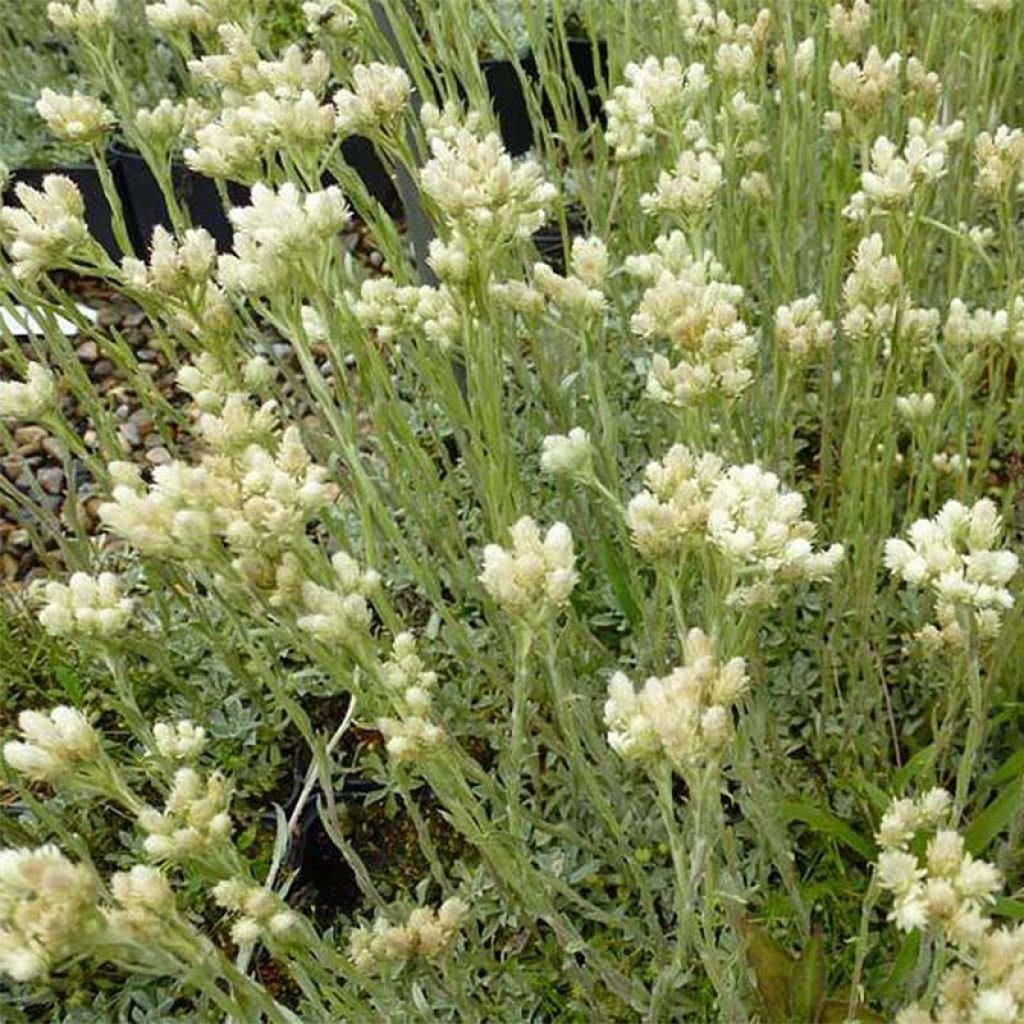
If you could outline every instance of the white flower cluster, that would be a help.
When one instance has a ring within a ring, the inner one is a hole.
[[[678,770],[683,771],[719,757],[733,732],[732,709],[749,684],[745,662],[740,656],[721,663],[715,658],[713,642],[702,630],[694,628],[687,633],[684,644],[684,664],[662,678],[650,677],[638,693],[623,672],[616,673],[610,681],[604,716],[610,746],[626,759],[650,761],[664,756]]]
[[[334,498],[335,488],[326,481],[326,469],[313,463],[295,425],[261,443],[253,443],[231,454],[214,453],[203,455],[197,465],[177,460],[155,467],[149,487],[142,480],[138,467],[130,463],[113,463],[108,467],[114,484],[110,500],[99,506],[100,521],[145,555],[191,561],[216,554],[215,540],[225,544],[233,566],[254,587],[274,587],[281,556],[303,539],[310,519]],[[208,436],[213,424],[206,422]]]
[[[222,23],[239,20],[244,16],[247,6],[247,0],[162,0],[145,5],[145,14],[151,26],[158,31],[167,34],[183,34],[194,33],[201,36],[208,35]]]
[[[437,288],[427,286],[397,285],[391,277],[367,278],[361,285],[358,297],[352,297],[350,301],[353,314],[365,329],[375,331],[380,340],[390,343],[403,334],[418,333],[442,348],[447,348],[457,340],[462,320],[449,290],[444,284]]]
[[[335,185],[321,191],[303,194],[289,181],[276,190],[259,183],[253,186],[249,206],[233,208],[229,214],[235,233],[233,244],[234,254],[220,256],[219,277],[226,289],[254,293],[267,293],[301,269],[310,257],[315,257],[348,223],[350,214],[341,191]]]
[[[451,234],[457,235],[461,248],[467,252],[486,253],[495,246],[516,239],[527,239],[547,222],[549,205],[557,195],[555,187],[544,179],[540,164],[529,156],[515,161],[505,149],[499,136],[494,131],[481,136],[466,126],[442,134],[432,133],[430,140],[431,157],[420,170],[420,182],[423,192],[439,210]]]
[[[50,2],[47,6],[47,18],[56,29],[65,29],[84,34],[107,28],[114,22],[118,13],[118,0],[71,0],[71,2]]]
[[[40,419],[55,407],[57,396],[56,382],[53,374],[48,368],[38,362],[29,362],[26,369],[24,381],[0,380],[0,418],[31,419]]]
[[[939,982],[935,1014],[916,1003],[898,1013],[897,1024],[1012,1024],[1024,1016],[1024,925],[996,928],[988,914],[1004,882],[997,867],[966,852],[964,838],[948,825],[952,799],[946,791],[936,788],[915,801],[908,798],[894,799],[882,820],[877,838],[881,848],[876,869],[879,886],[893,895],[894,907],[889,917],[902,931],[941,929],[955,959]],[[923,834],[933,833],[923,846]]]
[[[352,34],[357,27],[358,21],[354,9],[342,0],[308,0],[301,5],[307,30],[311,35],[321,35],[342,39]]]
[[[58,962],[76,953],[82,936],[95,916],[98,881],[90,866],[73,864],[53,844],[33,849],[0,849],[0,970],[15,981],[23,982],[45,977]]]
[[[607,304],[603,288],[608,270],[608,252],[604,242],[599,237],[576,237],[572,242],[568,275],[559,274],[546,263],[538,262],[532,266],[532,284],[516,280],[489,283],[489,292],[498,302],[513,310],[528,315],[542,312],[546,300],[568,314],[585,316],[602,312]]]
[[[4,759],[10,767],[31,779],[52,783],[81,769],[82,765],[94,760],[100,752],[99,737],[85,716],[75,709],[61,705],[48,712],[24,711],[19,714],[18,723],[22,739],[5,742],[3,749]]]
[[[567,435],[549,435],[543,438],[540,462],[541,470],[549,475],[586,476],[589,472],[592,464],[593,450],[589,433],[581,428],[577,427],[570,430]]]
[[[226,879],[213,886],[212,894],[217,905],[238,916],[230,929],[232,940],[239,945],[250,944],[266,938],[284,941],[294,940],[303,923],[301,916],[289,908],[280,897],[270,890],[239,879]]]
[[[854,194],[843,214],[852,220],[865,220],[873,213],[888,211],[906,206],[921,186],[933,184],[945,175],[949,145],[963,137],[963,122],[958,120],[946,126],[933,125],[926,127],[919,118],[912,118],[908,125],[908,139],[901,156],[897,146],[883,135],[876,139],[870,153],[870,168],[863,171],[861,177],[862,189]]]
[[[207,734],[205,729],[188,720],[181,720],[175,723],[157,722],[152,729],[158,754],[173,761],[190,761],[199,757],[206,745]]]
[[[722,280],[722,268],[709,253],[695,259],[689,252],[680,232],[675,232],[651,255],[627,262],[627,271],[645,276],[650,273],[654,282],[645,290],[631,322],[633,332],[646,339],[666,339],[682,358],[674,365],[662,353],[654,354],[646,386],[649,397],[681,408],[714,394],[736,397],[753,381],[752,365],[757,353],[757,339],[740,315],[739,306],[745,294],[741,287]]]
[[[391,656],[381,667],[382,681],[399,711],[400,718],[379,718],[377,725],[385,739],[387,752],[398,762],[416,762],[444,739],[444,731],[427,717],[431,710],[433,692],[437,679],[436,672],[428,670],[418,653],[414,635],[407,632],[396,635]]]
[[[36,105],[37,112],[46,121],[48,129],[58,138],[69,143],[96,143],[113,128],[115,121],[113,113],[98,100],[75,91],[71,95],[57,93],[52,89],[44,88]]]
[[[883,59],[877,47],[872,45],[862,63],[853,61],[844,65],[836,61],[831,65],[829,81],[832,92],[843,112],[847,115],[852,127],[857,128],[865,126],[878,116],[897,82],[901,60],[900,54],[895,52]]]
[[[133,865],[128,871],[118,872],[111,877],[110,886],[116,906],[99,908],[109,933],[118,939],[138,943],[153,944],[167,935],[169,925],[178,917],[176,902],[170,883],[161,870],[148,865]]]
[[[673,174],[663,171],[659,175],[655,191],[641,196],[640,201],[641,207],[647,214],[664,213],[682,216],[689,216],[709,210],[722,189],[724,182],[722,166],[711,151],[706,149],[699,151],[688,149],[679,154]]]
[[[724,462],[712,453],[697,454],[684,445],[677,444],[672,446],[662,460],[649,462],[644,473],[645,488],[630,501],[627,511],[627,520],[634,544],[644,558],[655,561],[680,557],[689,539],[702,535],[706,526],[709,498],[724,473]]]
[[[551,526],[544,537],[533,518],[523,517],[511,527],[512,549],[507,549],[493,543],[484,548],[483,570],[479,578],[487,592],[504,611],[516,620],[549,614],[566,603],[578,579],[571,532],[564,523],[558,522]]]
[[[854,265],[843,286],[843,300],[846,311],[841,322],[844,332],[854,338],[884,338],[888,351],[889,337],[895,327],[902,300],[902,274],[895,256],[885,255],[882,237],[877,233],[860,240],[854,258]]]
[[[335,108],[322,100],[330,73],[326,55],[316,50],[307,59],[298,45],[289,46],[278,61],[263,60],[248,33],[235,23],[220,26],[218,33],[224,52],[209,54],[189,62],[189,69],[197,79],[213,83],[221,94],[222,109],[217,113],[185,109],[186,121],[190,122],[196,145],[185,149],[185,160],[191,168],[209,176],[253,182],[263,177],[262,159],[272,160],[280,149],[287,147],[301,148],[317,154],[330,141],[335,129]]]
[[[857,50],[862,46],[864,36],[870,27],[871,7],[867,0],[855,0],[849,9],[840,2],[830,8],[828,26],[830,34],[850,50]]]
[[[774,320],[774,336],[777,349],[791,364],[804,365],[830,347],[835,335],[835,325],[822,314],[817,296],[812,294],[776,308]]]
[[[699,456],[683,445],[674,445],[663,461],[650,463],[645,472],[646,489],[631,499],[626,516],[636,547],[646,559],[659,560],[678,557],[690,541],[702,541],[717,549],[740,577],[752,580],[750,585],[735,589],[729,599],[736,603],[762,603],[773,599],[775,582],[829,581],[844,557],[844,546],[835,543],[825,550],[814,550],[815,525],[802,518],[805,504],[802,494],[782,490],[778,477],[755,464],[726,467],[718,457],[708,453]]]
[[[415,908],[403,924],[392,924],[382,917],[377,917],[371,928],[361,927],[350,933],[349,954],[357,969],[368,973],[378,971],[388,965],[400,965],[415,959],[435,959],[450,947],[469,912],[469,906],[458,897],[451,897],[435,910],[429,907]]]
[[[951,300],[943,330],[944,341],[959,350],[957,356],[966,359],[984,356],[985,350],[993,346],[1002,346],[1011,341],[1018,345],[1024,343],[1024,297],[1016,297],[1012,319],[1010,309],[991,310],[983,308],[971,309],[958,297]],[[1011,318],[1013,327],[1011,335]]]
[[[332,587],[325,587],[306,579],[301,586],[302,599],[306,613],[297,619],[297,626],[322,642],[349,645],[358,644],[366,635],[371,623],[372,615],[367,599],[379,587],[380,577],[374,569],[362,570],[356,560],[344,552],[337,552],[331,560],[335,578]]]
[[[753,23],[738,23],[724,10],[714,10],[715,5],[705,0],[677,0],[677,15],[687,42],[698,43],[716,39],[721,43],[751,47],[756,50],[763,49],[771,22],[771,12],[766,8],[759,9]]]
[[[334,96],[334,104],[337,110],[336,127],[341,135],[389,130],[408,105],[411,88],[410,78],[402,68],[374,62],[367,65],[357,64],[352,71],[353,89],[340,89]]]
[[[133,600],[122,595],[119,577],[115,573],[103,572],[96,576],[76,571],[66,584],[51,580],[43,583],[39,589],[45,603],[39,613],[39,621],[47,632],[56,636],[79,636],[99,638],[110,638],[123,631],[131,619]]]
[[[895,407],[898,415],[908,424],[926,423],[930,421],[936,407],[936,399],[934,394],[930,392],[924,393],[910,393],[896,398]]]
[[[84,220],[84,201],[78,188],[69,178],[59,175],[46,175],[39,191],[23,182],[16,184],[14,192],[22,207],[0,207],[0,240],[12,259],[14,276],[22,280],[33,280],[45,271],[63,266],[77,256],[90,254],[90,247],[94,247]]]
[[[138,824],[147,835],[143,843],[146,853],[157,860],[179,860],[201,855],[210,850],[216,850],[225,844],[231,832],[231,821],[228,811],[232,790],[221,773],[213,772],[204,779],[195,769],[184,767],[177,770],[163,812],[148,806],[138,813]]]
[[[886,568],[913,588],[928,588],[935,597],[938,625],[928,625],[916,635],[929,647],[963,644],[966,638],[957,614],[959,610],[969,611],[975,616],[980,636],[990,638],[998,633],[1003,612],[1013,606],[1014,598],[1007,586],[1018,570],[1020,560],[1012,551],[996,549],[1002,529],[1002,521],[994,502],[982,498],[970,508],[956,501],[948,501],[933,519],[919,519],[910,526],[907,540],[892,538],[886,542],[884,560]]]
[[[216,242],[204,228],[187,229],[181,241],[159,223],[152,234],[149,265],[134,257],[125,257],[121,263],[127,282],[143,291],[158,291],[163,295],[189,300],[210,283],[217,266]]]
[[[994,136],[988,132],[982,132],[975,138],[975,156],[977,167],[976,188],[981,195],[994,199],[1004,196],[1015,188],[1020,191],[1022,187],[1021,176],[1024,169],[1024,131],[999,125]]]
[[[626,84],[616,86],[605,105],[608,121],[605,137],[617,160],[634,159],[653,149],[656,135],[681,118],[685,110],[708,92],[709,83],[704,65],[696,62],[684,70],[677,58],[670,56],[661,61],[652,56],[640,64],[628,63],[625,69]]]

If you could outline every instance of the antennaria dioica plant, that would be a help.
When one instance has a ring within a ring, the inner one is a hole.
[[[1020,397],[1021,9],[1011,0],[869,4],[548,1],[541,4],[307,2],[294,43],[274,46],[284,22],[268,0],[80,1],[48,5],[49,23],[87,85],[41,96],[39,125],[97,164],[123,255],[110,257],[84,228],[82,194],[60,175],[14,191],[1,213],[4,373],[0,389],[2,543],[34,548],[45,571],[9,587],[0,633],[7,728],[0,913],[4,1019],[305,1021],[428,1020],[1024,1020],[1019,845],[1024,799],[1017,692]],[[138,250],[106,150],[113,132],[150,165],[169,217]],[[484,59],[503,58],[529,112],[533,149],[513,156],[502,143]],[[302,852],[312,822],[353,879],[355,897],[333,909],[309,897]],[[222,253],[175,186],[180,163],[217,183],[234,235]],[[375,198],[341,146],[352,135],[369,140],[399,186],[405,215]],[[166,98],[143,105],[121,53],[129,31],[169,67]],[[74,304],[83,277],[138,309],[146,345]],[[58,500],[26,467],[26,438],[44,438],[68,485]],[[139,460],[121,422],[130,406],[144,411],[161,443],[156,457]],[[357,218],[378,250],[372,264],[355,258],[344,237]],[[96,382],[82,346],[110,362],[115,386]],[[384,858],[358,823],[376,813]],[[399,864],[398,831],[416,852]]]

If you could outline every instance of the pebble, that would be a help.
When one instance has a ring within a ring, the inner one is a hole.
[[[166,447],[158,446],[149,449],[146,453],[145,458],[152,465],[156,466],[168,464],[172,461],[172,456]]]
[[[36,474],[36,478],[41,488],[48,493],[52,495],[58,495],[63,491],[65,480],[65,476],[64,472],[60,467],[48,466],[38,470]]]
[[[14,432],[13,438],[19,454],[26,455],[36,454],[42,450],[42,444],[48,435],[44,429],[35,425],[27,425],[17,428]]]
[[[77,354],[79,359],[84,363],[95,363],[99,358],[99,350],[95,341],[86,341],[77,348]]]
[[[114,372],[114,364],[109,360],[104,359],[96,363],[93,369],[93,376],[101,379],[109,377]]]

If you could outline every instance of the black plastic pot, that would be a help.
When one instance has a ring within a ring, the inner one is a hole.
[[[515,65],[509,60],[481,60],[481,67],[496,116],[504,145],[511,155],[516,156],[528,151],[533,145],[533,130],[524,89]],[[537,77],[537,67],[532,57],[526,57],[520,62],[527,80],[535,81]]]
[[[598,40],[596,56],[591,40],[584,38],[571,38],[567,41],[572,70],[586,94],[587,99],[586,104],[581,104],[573,92],[578,121],[582,128],[596,120],[603,125],[606,121],[598,85],[607,84],[609,69],[609,54],[607,42]]]
[[[568,264],[567,252],[563,244],[562,231],[557,223],[549,223],[533,234],[532,240],[538,252],[540,259],[559,274],[565,274]],[[567,212],[568,241],[570,246],[574,238],[584,236],[587,232],[581,208],[574,205]]]
[[[137,251],[144,254],[149,251],[153,231],[159,224],[170,230],[171,222],[166,203],[152,171],[138,153],[117,150],[117,176],[118,188],[129,217],[129,226]],[[175,194],[180,202],[188,211],[193,224],[206,229],[214,239],[220,252],[230,251],[232,242],[232,230],[214,181],[192,171],[183,164],[176,162],[172,168],[172,181]],[[232,203],[244,205],[248,200],[249,188],[229,182],[228,190]]]
[[[401,210],[401,203],[396,186],[372,143],[363,136],[353,136],[344,140],[341,145],[341,153],[346,163],[356,171],[371,196],[379,202],[392,214],[398,214]],[[326,179],[324,185],[332,183]]]
[[[104,193],[98,171],[92,164],[68,167],[19,169],[13,172],[8,190],[4,196],[4,202],[11,205],[17,202],[13,190],[15,185],[22,182],[34,188],[41,189],[43,179],[50,174],[58,174],[70,178],[82,193],[85,209],[85,219],[91,234],[112,258],[119,260],[122,254],[114,235],[111,210]],[[112,156],[109,161],[116,176],[116,157]]]

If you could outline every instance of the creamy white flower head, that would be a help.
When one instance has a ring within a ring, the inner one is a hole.
[[[902,301],[902,272],[894,256],[885,255],[882,237],[876,233],[860,241],[854,256],[854,265],[843,286],[843,301],[846,312],[842,320],[842,327],[847,334],[855,338],[872,338],[879,337],[884,339],[883,354],[888,355],[890,336],[896,324]]]
[[[70,0],[70,2],[50,2],[47,6],[47,16],[50,22],[55,28],[72,30],[82,33],[88,33],[111,27],[118,15],[118,0]]]
[[[12,418],[24,420],[38,420],[54,409],[57,396],[56,381],[50,370],[41,364],[34,362],[29,362],[26,369],[24,381],[0,380],[0,418]]]
[[[483,569],[480,579],[488,593],[503,610],[515,619],[525,619],[548,614],[566,603],[578,579],[571,532],[564,523],[554,523],[543,537],[536,522],[528,517],[522,517],[510,530],[513,548],[507,549],[491,543],[485,547],[483,559]]]
[[[575,427],[566,435],[548,435],[543,439],[540,461],[541,469],[546,473],[553,475],[564,474],[574,476],[587,474],[591,466],[593,453],[590,436],[583,428]]]
[[[649,56],[642,64],[629,63],[625,69],[626,84],[616,86],[611,97],[605,104],[608,121],[605,136],[617,160],[633,159],[652,149],[657,129],[684,112],[707,92],[709,84],[703,64],[695,63],[684,69],[676,57],[667,57],[662,61]]]
[[[297,619],[297,626],[323,642],[357,644],[366,636],[373,617],[367,600],[379,586],[380,576],[374,569],[363,570],[353,557],[340,551],[332,557],[335,580],[333,587],[324,587],[310,580],[303,582],[301,590],[305,613]]]
[[[227,879],[216,884],[212,891],[215,902],[221,907],[237,916],[232,928],[232,939],[240,945],[254,942],[261,939],[282,942],[291,942],[301,937],[306,924],[301,915],[290,909],[280,896],[269,890],[238,879]]]
[[[114,114],[98,100],[75,91],[71,95],[59,94],[48,88],[44,88],[36,105],[36,109],[54,135],[65,141],[73,143],[95,143],[113,128],[115,121]]]
[[[833,323],[825,318],[820,309],[817,295],[809,295],[777,308],[775,315],[775,341],[781,353],[794,364],[804,364],[830,346],[834,338],[835,330]]]
[[[218,26],[242,20],[249,9],[247,0],[164,0],[146,4],[145,13],[150,24],[158,31],[169,34],[195,33],[201,36],[211,34]]]
[[[867,0],[855,0],[849,8],[840,3],[833,5],[830,10],[828,26],[830,33],[850,50],[860,49],[863,38],[870,26],[871,8]]]
[[[896,411],[904,421],[911,424],[928,422],[933,415],[936,405],[935,396],[930,391],[922,394],[914,393],[897,397],[895,403]]]
[[[355,12],[351,6],[343,0],[308,0],[301,5],[307,30],[311,35],[322,35],[341,38],[351,35],[358,27],[358,20]]]
[[[547,221],[549,205],[558,194],[554,186],[544,180],[540,165],[530,157],[514,161],[505,149],[499,136],[492,132],[481,137],[463,126],[447,136],[435,135],[431,141],[431,156],[420,171],[420,182],[423,192],[438,209],[450,231],[456,232],[478,253],[487,253],[490,247],[515,238],[527,239]]]
[[[0,849],[0,971],[15,981],[22,982],[43,978],[63,960],[76,954],[95,920],[98,880],[90,866],[70,862],[54,844],[32,849]]]
[[[53,580],[44,583],[39,589],[44,602],[38,619],[48,633],[59,636],[81,636],[103,639],[115,636],[123,631],[130,621],[134,603],[131,599],[123,596],[119,576],[106,571],[95,577],[83,572],[75,572],[66,585]]]
[[[249,206],[233,208],[228,214],[235,231],[234,254],[221,256],[219,262],[220,279],[227,289],[259,293],[271,290],[306,261],[320,252],[348,222],[350,213],[340,190],[333,186],[321,191],[302,194],[294,184],[286,183],[276,191],[258,182],[252,189]]]
[[[699,454],[678,443],[672,447],[661,461],[648,463],[644,475],[645,489],[632,499],[627,510],[627,521],[634,544],[643,556],[652,561],[677,557],[683,550],[688,540],[702,535],[706,524],[709,497],[725,471],[722,459],[711,453]]]
[[[722,166],[711,152],[705,150],[698,152],[686,150],[679,155],[674,173],[660,172],[655,192],[642,195],[640,201],[642,210],[647,213],[666,213],[676,215],[691,215],[710,209],[724,184]]]
[[[610,746],[628,760],[649,761],[664,756],[677,768],[684,770],[720,756],[732,734],[732,708],[749,684],[744,660],[736,657],[724,663],[716,660],[711,639],[699,629],[692,629],[687,635],[684,647],[685,662],[664,678],[649,678],[639,692],[623,673],[616,673],[611,680],[604,712]]]
[[[75,709],[60,704],[47,713],[35,711],[22,711],[17,718],[22,739],[5,743],[3,749],[4,758],[12,768],[34,780],[53,782],[73,772],[85,763],[93,761],[100,752],[99,737],[85,716]]]
[[[1019,188],[1024,161],[1024,131],[1000,124],[994,135],[986,131],[980,133],[975,140],[975,158],[977,166],[976,189],[984,197],[994,199],[1004,196],[1015,188]]]
[[[410,78],[402,68],[376,62],[367,65],[358,64],[352,69],[353,88],[339,90],[334,96],[334,104],[337,110],[336,125],[339,132],[344,135],[360,132],[387,130],[402,113],[408,105],[411,88]]]
[[[994,502],[982,499],[969,508],[956,501],[948,501],[933,520],[919,519],[911,525],[906,539],[892,538],[886,542],[884,564],[890,572],[914,588],[927,588],[934,596],[940,625],[954,642],[962,639],[959,632],[948,628],[957,621],[956,610],[968,611],[984,623],[990,636],[993,625],[997,632],[1000,615],[1014,605],[1014,598],[1007,586],[1019,569],[1019,559],[1012,551],[996,549],[1002,529],[1002,521]]]
[[[220,773],[212,773],[204,779],[194,768],[184,767],[177,771],[163,811],[148,807],[139,812],[138,824],[147,835],[143,845],[147,854],[159,861],[178,861],[201,855],[226,843],[231,833],[231,820],[228,812],[231,796],[231,787]]]
[[[22,207],[0,207],[0,239],[13,261],[13,272],[18,279],[33,280],[43,272],[61,266],[74,257],[88,255],[92,244],[84,219],[84,201],[78,188],[69,178],[59,175],[46,175],[39,191],[22,182],[15,185],[15,194]]]
[[[831,66],[829,78],[830,87],[837,103],[855,127],[864,127],[880,114],[897,81],[901,58],[900,54],[895,52],[883,59],[876,46],[871,46],[862,63],[853,62],[843,65],[836,61]]]
[[[153,727],[154,738],[158,752],[164,757],[173,760],[187,761],[197,759],[206,746],[207,734],[205,729],[188,720],[181,720],[174,723],[158,722]]]
[[[589,287],[582,279],[573,274],[563,276],[557,273],[545,262],[536,262],[532,269],[533,283],[537,291],[559,308],[569,314],[585,315],[601,313],[607,304],[604,293],[599,289]]]
[[[739,308],[744,296],[742,288],[721,279],[721,269],[709,253],[695,258],[675,239],[682,234],[675,231],[655,253],[627,264],[627,270],[651,273],[654,279],[642,296],[639,308],[630,321],[633,332],[645,339],[666,339],[681,358],[674,365],[660,352],[653,357],[647,385],[648,395],[658,401],[683,408],[716,393],[735,398],[753,381],[752,365],[757,352],[757,338],[742,319]]]
[[[416,959],[434,959],[448,950],[469,913],[469,906],[457,896],[447,900],[437,908],[421,907],[412,911],[404,923],[392,924],[382,916],[377,917],[372,926],[354,929],[349,936],[349,954],[356,968],[367,973],[377,972],[388,964],[400,964]]]

